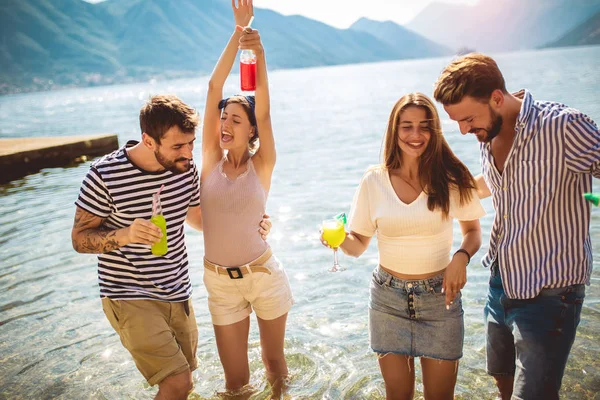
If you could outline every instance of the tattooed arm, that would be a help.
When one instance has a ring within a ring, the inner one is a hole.
[[[132,243],[152,245],[160,240],[162,234],[159,228],[148,220],[140,219],[135,219],[133,223],[129,227],[113,230],[103,226],[105,219],[97,216],[77,207],[72,232],[72,243],[75,250],[80,253],[84,253],[103,254]]]

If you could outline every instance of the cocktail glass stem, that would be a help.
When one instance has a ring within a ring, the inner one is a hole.
[[[333,267],[328,271],[332,272],[336,272],[342,270],[338,262],[338,248],[335,248],[333,249],[334,253],[334,262]]]

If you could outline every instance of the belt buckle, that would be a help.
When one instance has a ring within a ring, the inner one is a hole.
[[[227,267],[226,269],[230,279],[242,279],[243,277],[240,267]],[[238,275],[236,276],[234,276],[233,272],[234,272]]]

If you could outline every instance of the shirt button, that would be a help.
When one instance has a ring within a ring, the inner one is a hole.
[[[506,186],[502,188],[504,189],[502,190],[507,191],[507,187]]]
[[[506,213],[504,216],[504,219],[507,219],[508,217],[508,216]]]

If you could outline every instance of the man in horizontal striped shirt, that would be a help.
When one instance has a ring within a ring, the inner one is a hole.
[[[157,399],[186,399],[193,386],[191,372],[197,368],[196,352],[198,331],[191,301],[192,288],[189,275],[184,233],[184,220],[195,229],[202,230],[202,221],[198,173],[192,155],[198,118],[196,111],[174,96],[153,96],[140,111],[141,142],[131,141],[121,148],[93,162],[80,190],[72,234],[73,246],[77,252],[98,254],[98,276],[103,308],[107,318],[150,385],[159,384]],[[166,223],[168,250],[166,254],[159,256],[151,254],[151,245],[159,241],[162,235],[160,228],[149,221],[153,210],[152,197],[161,187],[160,199]],[[263,228],[259,229],[264,236],[270,226],[270,222],[263,221]]]
[[[592,267],[592,252],[589,232],[591,207],[582,197],[582,193],[591,191],[593,177],[600,178],[600,135],[597,125],[587,116],[560,103],[535,101],[526,89],[511,95],[506,89],[504,79],[495,61],[483,54],[468,54],[450,63],[443,71],[436,84],[434,96],[444,107],[451,119],[457,121],[462,134],[473,133],[480,142],[482,173],[477,179],[480,197],[492,196],[495,215],[488,252],[483,259],[483,265],[491,268],[489,292],[484,311],[487,341],[487,370],[495,379],[503,399],[557,399],[565,367],[579,321],[585,290],[584,284],[589,284]]]

